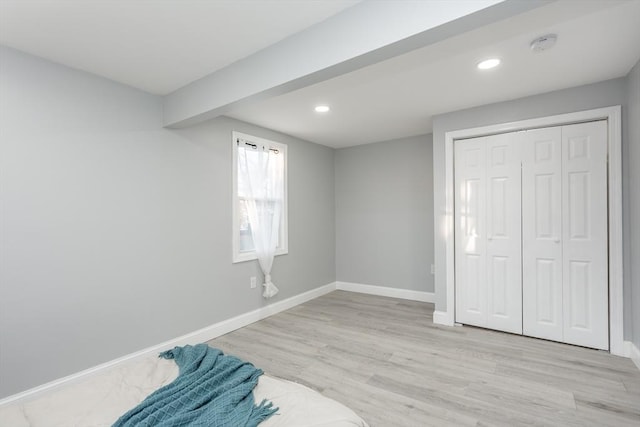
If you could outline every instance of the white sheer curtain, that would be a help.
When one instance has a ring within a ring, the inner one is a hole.
[[[278,289],[272,282],[271,273],[275,252],[279,242],[281,218],[284,198],[284,156],[276,150],[256,145],[256,147],[250,146],[238,147],[238,181],[239,193],[244,200],[249,220],[252,238],[258,260],[265,277],[263,296],[268,299],[278,294]]]

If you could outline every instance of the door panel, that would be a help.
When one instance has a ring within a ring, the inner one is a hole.
[[[559,235],[559,230],[557,230],[557,225],[553,223],[556,218],[554,208],[557,208],[555,196],[557,198],[557,187],[553,187],[558,185],[557,178],[553,173],[540,173],[528,178],[533,180],[533,193],[535,209],[535,225],[534,236],[538,239],[552,239],[554,236],[554,230],[558,231],[555,235]]]
[[[607,121],[601,121],[565,126],[562,131],[562,148],[565,161],[563,167],[563,236],[564,318],[564,342],[601,349],[608,349],[608,298],[607,219],[607,167],[606,163],[607,143]]]
[[[536,258],[535,273],[536,284],[535,307],[536,311],[535,316],[536,321],[545,325],[550,325],[559,324],[558,317],[558,305],[562,302],[557,300],[557,291],[554,285],[558,280],[553,276],[557,271],[557,260],[552,259]]]
[[[490,283],[491,289],[491,297],[488,304],[491,308],[491,315],[504,317],[508,316],[511,312],[508,302],[509,298],[509,276],[508,272],[509,262],[509,257],[494,256],[490,258],[489,272],[488,276],[492,279]]]
[[[590,275],[589,273],[591,262],[574,261],[569,263],[569,294],[570,300],[567,301],[570,307],[571,318],[568,323],[576,328],[591,329],[592,325],[591,319],[592,315],[589,299],[589,290],[592,286],[590,283]]]
[[[522,181],[522,217],[523,321],[523,333],[530,336],[561,341],[563,336],[562,307],[562,262],[561,227],[562,223],[561,182],[561,127],[526,131],[518,134],[523,148]]]
[[[455,165],[455,237],[456,241],[455,262],[456,288],[456,322],[478,326],[487,327],[486,255],[485,210],[486,192],[485,165],[486,161],[485,150],[486,138],[475,138],[468,140],[456,142],[454,147]]]
[[[574,240],[582,239],[587,240],[590,238],[588,229],[590,224],[589,215],[589,207],[590,177],[590,173],[586,172],[569,172],[566,190],[568,199],[567,210],[569,228],[568,233],[569,237]]]
[[[466,290],[465,294],[466,307],[466,311],[473,315],[484,316],[485,309],[484,294],[486,291],[482,273],[484,269],[481,265],[484,261],[479,255],[467,254],[466,259]]]

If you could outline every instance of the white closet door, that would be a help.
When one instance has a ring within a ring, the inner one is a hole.
[[[523,299],[523,333],[530,336],[559,341],[563,340],[562,220],[562,178],[561,127],[556,127],[523,132],[518,135],[523,148],[522,183]]]
[[[608,349],[608,291],[607,228],[607,165],[606,161],[607,145],[607,121],[600,121],[566,126],[562,127],[563,175],[563,266],[564,288],[563,296],[564,318],[564,342],[601,349]]]
[[[487,285],[487,326],[492,329],[522,334],[521,238],[521,205],[520,201],[521,189],[521,148],[514,133],[490,136],[486,142],[486,187],[487,193],[486,228],[487,232],[486,257]]]
[[[483,327],[487,326],[486,253],[485,206],[486,192],[485,164],[486,138],[475,138],[462,141],[456,141],[454,149],[455,163],[455,240],[456,307],[455,314],[456,322]]]
[[[455,142],[455,240],[456,322],[601,349],[608,349],[607,150],[607,122],[601,121],[470,139]]]

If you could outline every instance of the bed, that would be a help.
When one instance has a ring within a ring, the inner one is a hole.
[[[178,369],[173,360],[167,360],[153,356],[121,364],[105,373],[97,374],[81,382],[59,388],[28,401],[17,402],[0,407],[0,425],[17,427],[109,427],[123,414],[140,403],[150,394],[159,388],[172,382],[178,376]],[[328,398],[309,388],[293,382],[268,376],[262,375],[253,391],[256,403],[267,399],[280,409],[275,414],[259,425],[263,427],[368,427],[367,423],[350,409],[340,403]]]

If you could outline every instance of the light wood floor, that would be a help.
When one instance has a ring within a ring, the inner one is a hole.
[[[630,360],[599,351],[470,327],[443,327],[432,324],[433,305],[429,304],[340,291],[339,290],[211,341],[210,345],[254,363],[268,374],[302,383],[350,407],[370,423],[371,427],[398,426],[640,426],[640,372]]]

